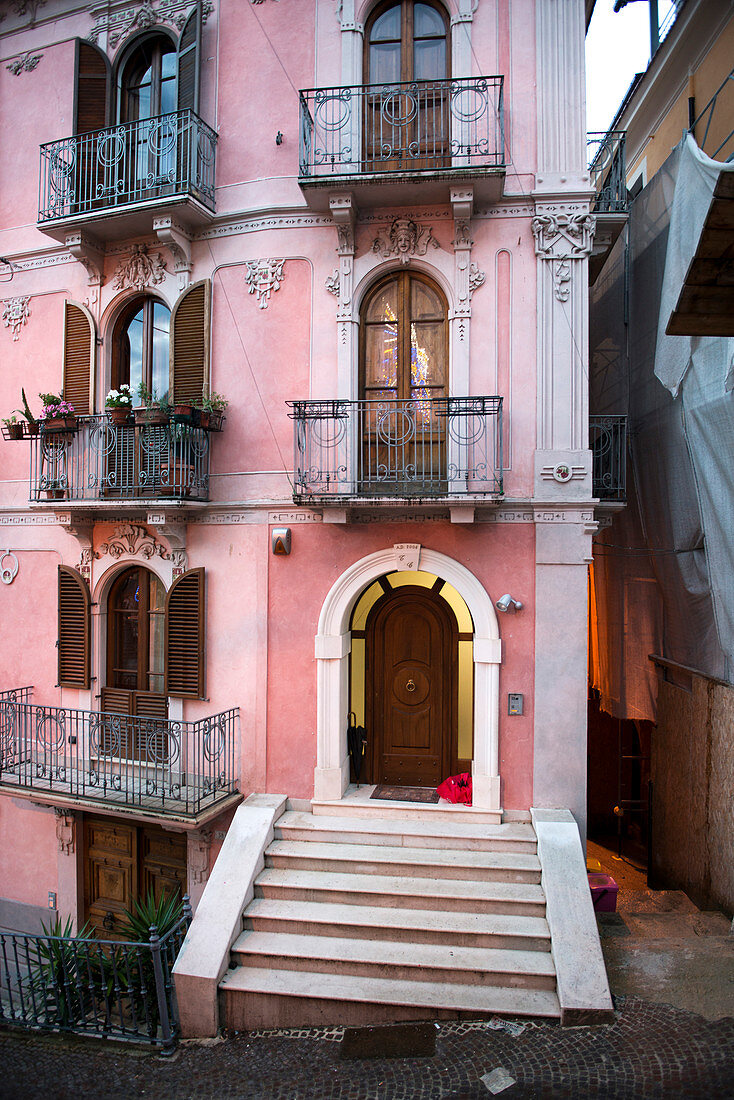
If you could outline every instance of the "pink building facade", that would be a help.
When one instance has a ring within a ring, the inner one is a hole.
[[[34,929],[48,907],[112,932],[123,907],[147,889],[178,884],[198,901],[239,799],[254,792],[285,794],[295,804],[341,801],[356,778],[348,753],[348,724],[366,729],[361,781],[434,787],[450,773],[472,772],[475,810],[487,821],[529,821],[531,807],[569,808],[585,831],[587,570],[596,519],[587,401],[587,263],[594,227],[585,155],[582,0],[457,0],[374,4],[369,0],[237,0],[10,4],[0,28],[2,362],[0,408],[9,419],[25,390],[33,417],[40,418],[39,392],[63,396],[75,406],[75,425],[6,427],[0,447],[1,767],[2,924]],[[179,409],[165,424],[153,423],[154,405],[114,425],[105,406],[109,391],[141,384]],[[215,393],[229,399],[222,430],[213,430],[185,405]]]

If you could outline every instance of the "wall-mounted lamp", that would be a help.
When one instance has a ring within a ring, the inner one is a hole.
[[[283,142],[284,138],[282,132],[278,131],[276,135],[275,141],[276,145],[280,146]]]
[[[291,551],[291,529],[287,527],[282,528],[273,528],[272,533],[272,553],[275,555],[289,555]]]
[[[498,600],[495,605],[498,610],[505,613],[520,610],[523,606],[522,602],[513,598],[508,592]]]

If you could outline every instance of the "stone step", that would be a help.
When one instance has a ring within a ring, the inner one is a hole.
[[[439,822],[489,824],[502,824],[502,810],[484,810],[465,805],[408,803],[401,801],[381,800],[372,800],[365,794],[357,800],[350,802],[347,797],[337,801],[325,801],[313,800],[311,804],[313,815],[327,817],[332,816],[366,818],[375,817],[386,821]]]
[[[421,822],[412,820],[386,821],[379,818],[361,818],[357,816],[318,816],[300,811],[288,811],[280,817],[275,828],[275,837],[280,839],[328,842],[338,839],[351,843],[379,845],[442,848],[466,851],[506,851],[536,853],[536,838],[532,825],[512,823],[494,825],[490,824],[435,821]]]
[[[492,985],[519,988],[555,989],[555,970],[550,952],[461,947],[451,944],[413,944],[407,953],[405,943],[396,941],[370,942],[360,939],[245,930],[232,948],[232,960],[240,965],[278,969],[308,970],[316,974],[333,973],[348,974],[354,977],[388,977],[392,979],[488,986]]]
[[[257,967],[238,967],[227,973],[219,985],[225,1026],[230,1028],[287,1027],[337,1023],[347,1025],[414,1019],[455,1018],[457,1013],[473,1017],[500,1014],[520,1016],[559,1018],[560,1008],[556,994],[550,990],[491,987],[445,983],[438,987],[429,982],[330,974],[293,970],[274,970]]]
[[[540,864],[536,854],[474,851],[466,852],[453,849],[395,847],[387,845],[369,845],[333,842],[277,840],[266,850],[266,866],[284,869],[311,870],[416,877],[427,877],[456,880],[481,878],[494,881],[540,883]]]
[[[243,914],[243,927],[259,931],[279,932],[345,938],[359,938],[372,941],[399,941],[408,946],[416,944],[446,944],[458,947],[488,947],[505,950],[550,952],[550,935],[546,920],[541,916],[511,916],[486,912],[474,913],[367,905],[326,903],[313,901],[289,901],[255,896]]]
[[[379,907],[396,907],[404,903],[414,909],[435,909],[445,911],[496,913],[512,915],[544,916],[545,900],[541,886],[535,884],[464,880],[439,880],[414,877],[297,871],[266,867],[255,881],[255,896],[294,900],[328,902],[344,904],[367,904]]]

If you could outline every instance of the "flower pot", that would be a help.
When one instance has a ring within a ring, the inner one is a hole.
[[[144,406],[135,408],[134,411],[135,422],[136,426],[166,426],[169,422],[169,413],[155,406],[149,408]]]
[[[200,409],[198,412],[198,426],[204,430],[210,430],[211,414],[209,410]]]
[[[67,433],[72,433],[77,431],[77,418],[74,414],[69,416],[47,418],[41,421],[41,429],[43,433],[58,433],[62,432]]]
[[[126,406],[119,406],[117,407],[109,407],[106,411],[111,424],[117,427],[121,427],[125,426],[129,423],[130,415],[130,408]]]
[[[5,425],[6,438],[9,440],[19,440],[23,438],[24,434],[24,428],[23,423]]]
[[[195,423],[195,411],[192,404],[184,403],[178,403],[174,405],[173,414],[173,418],[176,423],[189,424]]]
[[[45,491],[47,499],[52,500],[61,500],[65,499],[66,491],[63,487],[54,487],[52,488],[47,488]]]
[[[209,431],[218,432],[222,430],[224,415],[222,411],[212,411],[210,415]]]

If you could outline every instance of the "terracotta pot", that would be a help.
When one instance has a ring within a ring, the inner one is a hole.
[[[56,488],[47,488],[45,491],[47,499],[52,500],[61,500],[65,499],[66,491],[64,488],[58,487]]]
[[[174,405],[173,414],[174,420],[179,423],[192,424],[195,422],[195,411],[192,404],[182,403]]]
[[[19,440],[23,438],[24,434],[24,428],[23,423],[17,423],[15,424],[6,425],[7,437],[10,440]]]
[[[110,421],[114,425],[119,427],[128,425],[130,417],[130,407],[118,406],[120,407],[111,407],[106,410]]]
[[[159,408],[153,407],[149,408],[145,407],[138,407],[134,409],[135,424],[138,426],[164,426],[168,424],[170,419],[169,414]]]
[[[47,418],[41,421],[41,430],[45,433],[74,432],[77,430],[77,418],[74,414],[70,416],[62,417]]]
[[[209,430],[210,426],[211,419],[211,415],[210,411],[201,409],[203,410],[198,410],[199,418],[199,427],[205,430]]]

